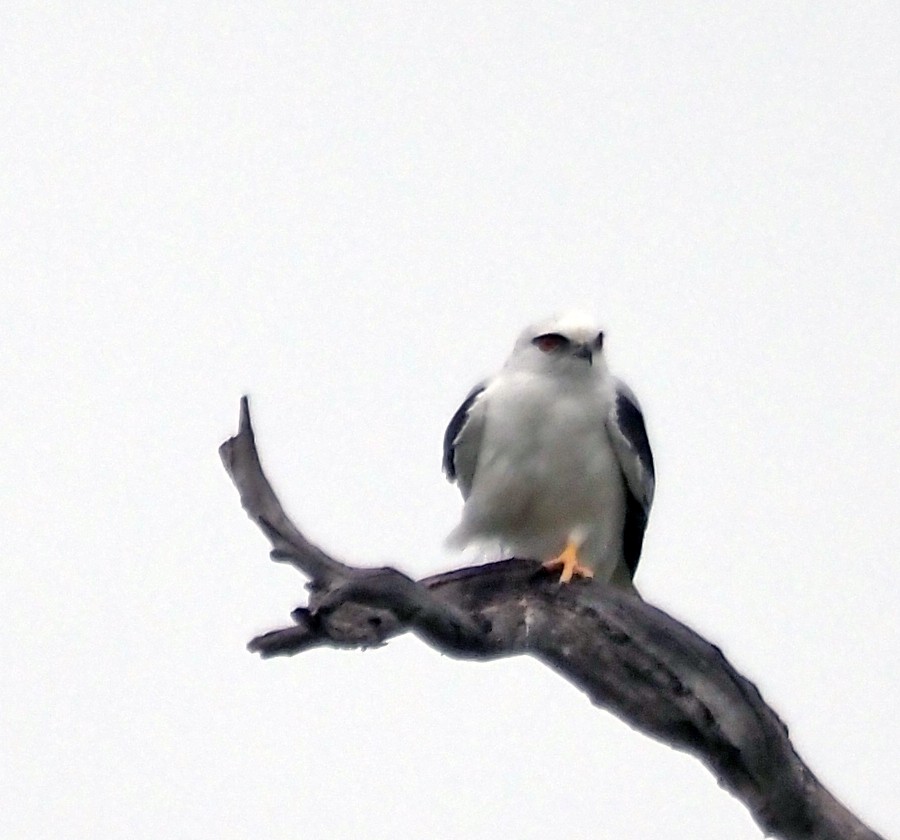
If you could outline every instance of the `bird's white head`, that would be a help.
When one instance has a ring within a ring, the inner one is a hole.
[[[529,325],[519,336],[508,364],[513,366],[562,375],[585,376],[603,376],[607,370],[603,349],[604,333],[591,317],[579,312],[568,312]]]

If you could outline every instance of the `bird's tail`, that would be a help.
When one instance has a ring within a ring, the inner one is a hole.
[[[637,598],[641,598],[640,594],[634,584],[631,573],[623,563],[619,563],[615,568],[609,580],[609,583]]]

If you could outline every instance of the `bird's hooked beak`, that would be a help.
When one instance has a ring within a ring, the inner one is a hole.
[[[589,365],[592,365],[593,349],[590,343],[583,343],[576,346],[573,352],[573,355],[578,358],[585,359]]]

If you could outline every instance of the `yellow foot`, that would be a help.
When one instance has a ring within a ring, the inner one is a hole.
[[[575,576],[589,578],[593,578],[593,572],[590,568],[580,564],[578,558],[578,547],[569,539],[563,552],[558,556],[546,561],[542,564],[545,569],[552,571],[562,568],[559,583],[567,583]]]

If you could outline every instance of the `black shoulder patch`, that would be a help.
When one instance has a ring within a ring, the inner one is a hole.
[[[628,392],[620,389],[617,393],[616,404],[616,422],[646,472],[655,479],[655,470],[653,457],[642,413]],[[639,562],[649,515],[649,506],[632,493],[623,475],[626,486],[626,508],[623,532],[623,559],[633,579]]]
[[[655,478],[654,461],[642,413],[638,407],[621,389],[617,394],[616,404],[617,418],[619,426],[640,460],[642,465],[647,472]]]
[[[484,390],[485,386],[481,383],[472,390],[450,420],[445,432],[443,444],[443,469],[449,480],[455,480],[457,474],[454,460],[455,442],[467,420],[469,410],[480,393]]]

